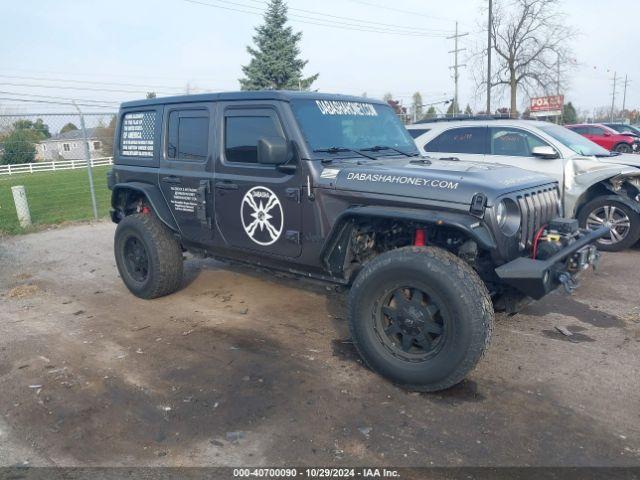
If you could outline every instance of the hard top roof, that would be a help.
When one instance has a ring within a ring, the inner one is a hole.
[[[222,101],[257,100],[267,100],[288,101],[296,99],[330,100],[373,103],[386,105],[384,101],[364,97],[326,93],[298,91],[276,90],[262,90],[258,91],[243,91],[231,92],[209,93],[164,97],[123,102],[121,108],[139,107],[178,103]]]

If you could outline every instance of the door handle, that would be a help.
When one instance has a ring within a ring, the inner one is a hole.
[[[170,183],[177,184],[182,183],[182,181],[180,177],[171,175],[171,176],[164,177],[163,176],[161,180],[166,183]]]
[[[234,183],[227,181],[219,181],[221,182],[216,182],[215,186],[217,189],[228,190],[238,190],[238,185]]]

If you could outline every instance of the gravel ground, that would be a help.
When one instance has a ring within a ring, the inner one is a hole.
[[[178,294],[147,302],[131,296],[118,277],[112,253],[113,224],[97,222],[0,240],[0,465],[111,466],[345,465],[442,466],[515,465],[640,466],[640,306],[638,300],[640,250],[604,255],[601,273],[585,275],[580,290],[571,297],[558,292],[510,317],[498,315],[491,351],[465,382],[441,394],[406,393],[362,366],[348,339],[343,296],[317,284],[211,260],[187,259],[185,286]],[[563,326],[574,334],[568,338],[555,329]]]

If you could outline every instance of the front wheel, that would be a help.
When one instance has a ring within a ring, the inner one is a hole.
[[[610,230],[608,234],[597,241],[596,246],[601,250],[614,252],[623,250],[630,247],[637,242],[640,237],[640,216],[628,206],[621,202],[607,198],[596,198],[582,207],[578,216],[579,223],[583,228],[596,229],[606,225]]]
[[[435,247],[405,247],[384,253],[369,262],[358,275],[351,289],[349,303],[349,318],[351,334],[354,344],[368,366],[381,375],[406,388],[422,391],[436,391],[448,388],[460,382],[476,366],[490,342],[494,314],[490,297],[484,284],[470,266],[449,252]]]
[[[632,148],[629,144],[625,143],[619,143],[614,147],[614,151],[621,153],[632,153],[633,149]]]

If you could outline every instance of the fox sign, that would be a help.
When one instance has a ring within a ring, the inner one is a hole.
[[[532,116],[549,116],[560,115],[563,107],[564,99],[564,95],[537,97],[531,98],[530,109]]]

